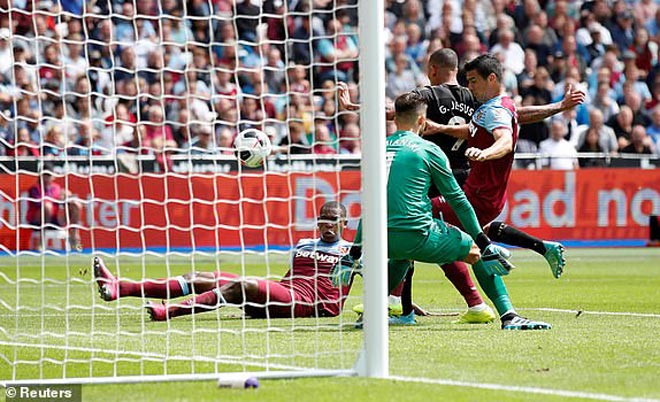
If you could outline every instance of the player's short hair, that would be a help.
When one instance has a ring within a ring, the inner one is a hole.
[[[415,119],[420,115],[425,115],[426,111],[427,105],[423,97],[418,92],[408,92],[397,97],[395,101],[395,108],[396,118],[409,121]]]
[[[465,64],[464,69],[465,73],[472,71],[476,71],[478,75],[485,79],[491,74],[495,74],[497,81],[501,83],[502,77],[502,65],[494,54],[487,53],[479,56]]]
[[[322,215],[324,210],[337,209],[340,211],[340,215],[343,219],[347,217],[347,210],[345,206],[341,203],[336,201],[330,201],[323,204],[320,210],[320,215]]]
[[[458,69],[458,57],[455,51],[451,49],[447,48],[443,48],[435,51],[429,56],[429,65],[435,65],[442,68],[454,69]]]

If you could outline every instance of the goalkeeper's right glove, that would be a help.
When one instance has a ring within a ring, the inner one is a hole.
[[[362,266],[360,259],[356,260],[349,254],[345,254],[332,268],[330,272],[330,276],[333,287],[347,286],[349,285],[354,274],[361,274]]]
[[[486,270],[492,275],[496,275],[503,276],[508,275],[511,270],[516,267],[507,260],[511,257],[511,253],[508,250],[496,245],[492,244],[486,235],[482,233],[480,233],[475,240],[480,248],[482,256],[481,259]]]

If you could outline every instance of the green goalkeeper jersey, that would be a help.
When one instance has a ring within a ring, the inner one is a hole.
[[[388,174],[387,192],[388,212],[388,231],[428,231],[433,223],[431,201],[428,196],[430,186],[434,185],[453,209],[467,233],[473,238],[482,231],[473,209],[452,173],[447,156],[438,146],[409,131],[398,131],[386,139],[386,163]]]

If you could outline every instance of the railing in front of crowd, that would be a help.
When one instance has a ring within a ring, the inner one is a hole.
[[[239,170],[258,171],[265,168],[253,169],[241,166],[234,155],[208,154],[174,155],[162,160],[150,155],[119,154],[115,156],[74,156],[41,158],[37,157],[0,157],[0,174],[12,174],[18,172],[38,172],[42,160],[50,160],[54,166],[55,173],[100,174],[126,173],[130,174],[167,172],[184,174],[225,173]],[[359,170],[362,158],[358,155],[317,155],[313,154],[301,155],[278,154],[269,157],[265,169],[272,172],[309,172]],[[660,155],[615,154],[599,153],[578,153],[577,160],[582,168],[597,167],[660,169]],[[570,159],[575,161],[576,157],[561,157],[538,154],[522,153],[515,155],[515,169],[539,169],[552,166],[552,160]]]

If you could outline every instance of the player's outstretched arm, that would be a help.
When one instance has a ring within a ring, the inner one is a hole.
[[[525,106],[518,108],[518,120],[519,124],[528,124],[538,122],[543,120],[546,118],[562,112],[571,109],[584,102],[586,95],[583,91],[573,89],[572,85],[569,85],[564,97],[561,101],[546,105],[534,106]]]
[[[456,138],[460,138],[464,139],[468,138],[470,133],[468,124],[458,125],[445,125],[437,123],[427,119],[425,128],[422,134],[424,136],[436,134],[443,134],[451,136]]]
[[[493,130],[493,134],[495,141],[491,146],[485,149],[473,148],[468,148],[465,153],[466,157],[471,160],[481,162],[489,160],[499,159],[512,152],[513,152],[513,140],[511,131],[507,128],[502,128]]]

